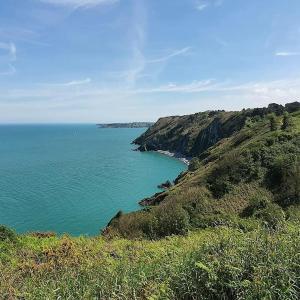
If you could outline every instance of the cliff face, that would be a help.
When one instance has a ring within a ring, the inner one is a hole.
[[[167,150],[173,152],[182,154],[186,156],[194,156],[202,152],[223,138],[229,136],[242,127],[244,123],[245,118],[239,115],[235,112],[211,111],[190,115],[161,118],[141,136],[134,141],[134,143],[140,145],[139,150],[143,151],[156,150]]]
[[[189,157],[193,157],[198,156],[224,138],[228,138],[242,129],[246,122],[247,118],[259,117],[263,117],[271,113],[279,115],[286,111],[291,113],[300,109],[300,102],[293,102],[284,106],[273,103],[264,108],[249,109],[238,112],[210,111],[198,113],[191,115],[177,116],[173,116],[161,118],[144,133],[132,143],[139,145],[139,151],[163,150],[169,151]]]

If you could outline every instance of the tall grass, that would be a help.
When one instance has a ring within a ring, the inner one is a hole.
[[[107,240],[101,238],[72,238],[67,236],[59,237],[40,238],[29,236],[19,236],[17,242],[5,241],[0,242],[0,299],[7,299],[300,299],[300,232],[299,227],[290,223],[281,231],[272,233],[262,228],[245,233],[233,228],[216,228],[192,232],[185,236],[173,236],[157,241],[131,241],[123,239]]]

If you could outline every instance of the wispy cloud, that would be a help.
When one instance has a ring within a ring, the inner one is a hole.
[[[141,76],[144,70],[146,65],[146,61],[144,55],[144,49],[146,41],[147,32],[147,12],[146,5],[144,0],[134,0],[132,7],[132,23],[130,27],[129,25],[130,30],[129,34],[130,38],[130,45],[132,54],[128,61],[130,66],[128,69],[120,72],[118,72],[125,80],[129,87],[134,87],[137,81]]]
[[[0,42],[0,49],[4,50],[9,57],[10,61],[15,61],[16,59],[16,54],[17,52],[15,44],[11,42],[10,43],[6,43]]]
[[[290,56],[300,56],[300,52],[277,52],[276,51],[275,56],[285,56],[283,57]]]
[[[0,88],[0,112],[1,120],[12,121],[26,121],[27,116],[32,116],[32,111],[36,112],[33,119],[29,118],[28,121],[74,122],[79,121],[96,121],[103,120],[116,121],[121,120],[128,121],[136,116],[138,120],[155,120],[160,116],[172,114],[184,114],[213,109],[237,110],[249,107],[259,107],[268,105],[270,102],[283,103],[299,101],[300,89],[300,77],[280,80],[249,82],[218,81],[211,79],[181,83],[170,83],[165,85],[140,88],[115,88],[108,85],[102,88],[95,84],[81,86],[77,89],[69,88],[74,81],[56,86],[39,86],[23,89]],[[55,110],[55,116],[49,116],[49,110]],[[18,113],[17,117],[14,112]]]
[[[196,9],[200,11],[201,11],[208,7],[209,5],[207,3],[203,3],[201,2],[196,4]]]
[[[184,55],[188,53],[191,49],[191,47],[187,47],[173,51],[169,54],[156,59],[148,60],[147,63],[156,63],[168,61],[170,59],[174,57]]]
[[[86,78],[82,80],[75,80],[63,83],[45,83],[41,85],[45,85],[48,86],[63,87],[69,87],[74,86],[83,85],[91,83],[92,80],[90,78]]]
[[[266,97],[271,101],[278,99],[278,97],[286,97],[287,101],[290,96],[300,97],[300,78],[295,78],[293,79],[286,79],[270,81],[251,82],[247,82],[239,84],[228,81],[218,81],[214,79],[198,80],[187,83],[169,83],[165,85],[156,86],[141,88],[116,88],[107,86],[104,88],[100,88],[96,85],[89,85],[89,87],[83,88],[80,89],[79,94],[76,90],[76,96],[87,96],[112,95],[126,95],[145,94],[174,93],[185,94],[218,93],[218,95],[250,95],[254,98]],[[64,99],[67,94],[71,98],[74,96],[73,91],[67,88],[71,86],[82,85],[92,82],[88,77],[87,79],[58,84],[57,83],[49,84],[43,84],[44,88],[37,88],[22,90],[13,90],[5,92],[6,98],[27,97],[31,98],[39,96],[37,97],[56,97],[63,96]],[[47,85],[49,89],[45,88]]]
[[[16,68],[14,67],[13,62],[15,62],[17,58],[17,50],[15,44],[11,42],[10,43],[6,43],[0,42],[0,75],[12,75],[16,72]]]
[[[16,73],[16,69],[13,65],[9,64],[5,67],[5,69],[4,70],[0,70],[0,75],[4,76],[7,75],[12,75]]]
[[[74,8],[89,8],[101,5],[113,4],[119,1],[120,0],[37,0],[44,3],[46,3],[51,4],[57,6],[62,6]]]
[[[225,0],[196,0],[195,4],[195,8],[199,11],[202,11],[209,7],[218,7],[222,5],[224,1]]]
[[[171,83],[164,85],[152,88],[138,89],[132,92],[134,93],[142,93],[140,94],[147,93],[197,93],[207,91],[211,91],[217,88],[219,86],[218,85],[215,81],[211,79],[206,79],[208,80],[194,81],[190,83],[183,84]]]
[[[143,38],[139,38],[133,39],[132,56],[129,60],[131,65],[129,69],[124,70],[109,72],[107,73],[111,79],[122,80],[128,83],[128,87],[130,88],[134,87],[136,83],[139,79],[147,77],[152,78],[156,76],[163,71],[165,67],[165,63],[174,58],[178,56],[187,55],[190,53],[191,47],[187,47],[169,52],[169,53],[164,56],[152,59],[148,59],[144,56],[143,49]],[[146,73],[150,66],[154,66],[154,71],[152,67],[151,73]],[[162,64],[155,65],[159,63]]]

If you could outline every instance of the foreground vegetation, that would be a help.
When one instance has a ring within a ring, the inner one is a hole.
[[[298,223],[288,222],[278,231],[270,231],[255,221],[248,220],[248,225],[243,230],[226,226],[191,232],[184,236],[173,236],[158,241],[118,239],[106,241],[103,237],[91,238],[84,237],[74,238],[68,236],[56,237],[40,237],[29,235],[11,236],[5,240],[3,233],[0,243],[0,294],[2,299],[300,299],[300,231]]]
[[[0,299],[7,299],[175,299],[189,300],[206,299],[300,299],[300,103],[294,103],[285,107],[274,104],[264,109],[245,110],[241,112],[210,112],[188,116],[162,119],[140,138],[146,141],[141,151],[165,141],[181,148],[185,133],[189,139],[185,152],[193,155],[189,170],[178,177],[174,185],[170,184],[169,189],[144,201],[147,205],[143,210],[128,214],[118,213],[109,223],[102,236],[94,237],[74,237],[43,233],[19,235],[4,226],[0,226]],[[173,134],[179,130],[180,135]]]

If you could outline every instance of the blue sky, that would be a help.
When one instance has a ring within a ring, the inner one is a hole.
[[[0,2],[0,123],[110,122],[117,121],[152,121],[161,116],[184,114],[213,109],[235,110],[250,107],[263,106],[271,102],[284,103],[300,99],[300,0],[294,0],[85,0],[7,0]]]

